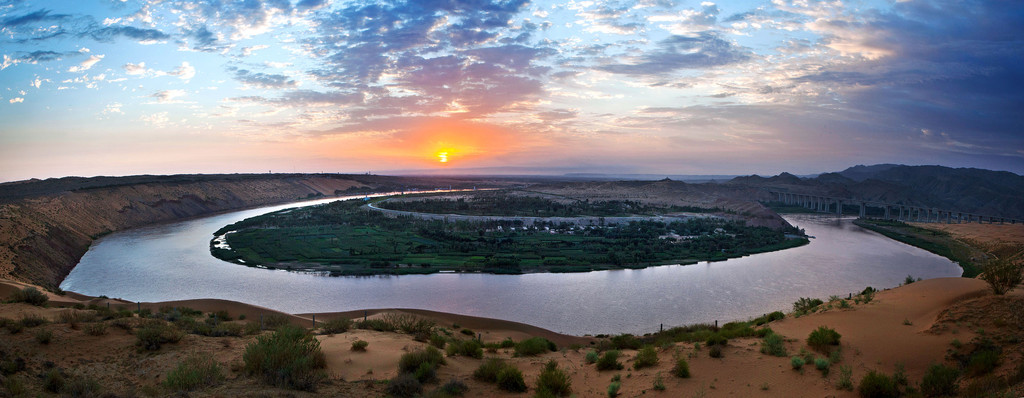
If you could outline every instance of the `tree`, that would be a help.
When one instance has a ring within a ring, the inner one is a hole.
[[[1012,257],[1004,257],[991,260],[987,262],[983,269],[982,279],[988,283],[994,294],[999,295],[1003,295],[1022,283],[1024,267],[1024,261],[1016,260]]]

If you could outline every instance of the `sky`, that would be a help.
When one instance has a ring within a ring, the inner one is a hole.
[[[1024,1],[815,1],[811,0],[725,1],[644,0],[636,1],[403,0],[380,2],[327,0],[46,0],[0,0],[0,181],[69,176],[199,173],[307,172],[380,173],[406,171],[515,173],[775,174],[784,171],[802,174],[842,170],[856,164],[896,163],[975,167],[1024,173]]]

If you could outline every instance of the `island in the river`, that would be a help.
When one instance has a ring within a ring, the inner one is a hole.
[[[794,227],[779,229],[747,225],[741,218],[720,209],[643,203],[629,200],[577,200],[516,190],[499,190],[342,201],[304,208],[284,210],[248,219],[220,228],[211,242],[211,253],[219,259],[245,265],[335,275],[422,274],[441,272],[478,272],[515,274],[531,272],[579,272],[713,261],[799,246],[809,242]]]

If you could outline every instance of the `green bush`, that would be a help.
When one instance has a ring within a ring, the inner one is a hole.
[[[229,336],[240,337],[246,335],[246,326],[242,324],[226,322],[217,324],[211,331],[209,335],[212,337],[222,337]]]
[[[460,380],[452,379],[447,382],[438,388],[438,394],[434,394],[437,396],[444,397],[463,396],[468,390],[468,386]]]
[[[829,360],[825,358],[816,358],[814,362],[816,369],[822,372],[823,375],[827,377],[831,364]]]
[[[556,351],[557,347],[554,343],[547,339],[542,337],[534,337],[519,342],[515,347],[514,356],[520,357],[521,356],[534,356],[546,353],[550,351]]]
[[[220,382],[224,377],[218,363],[210,355],[200,355],[196,354],[187,358],[176,366],[167,376],[163,383],[165,387],[173,391],[181,392],[194,391],[206,387],[212,386]]]
[[[423,390],[422,384],[412,375],[408,373],[401,373],[389,381],[385,390],[388,395],[395,397],[406,398],[410,398],[418,396]]]
[[[536,383],[537,395],[543,395],[563,397],[570,395],[572,391],[571,386],[571,381],[566,373],[558,368],[558,363],[554,360],[550,360],[538,376]]]
[[[823,304],[823,301],[819,299],[805,298],[801,297],[793,304],[793,308],[795,313],[800,314],[810,312],[814,310],[819,306]]]
[[[794,356],[792,357],[791,358],[791,367],[795,370],[801,370],[803,366],[806,364],[805,359],[799,356]]]
[[[51,342],[53,335],[52,331],[43,329],[37,331],[34,336],[37,342],[41,344],[48,344]]]
[[[947,396],[956,396],[959,392],[959,387],[958,380],[961,373],[955,368],[939,364],[933,364],[928,369],[922,380],[920,387],[923,394],[928,397]]]
[[[512,392],[524,392],[527,390],[527,386],[520,371],[515,367],[510,364],[497,373],[497,385],[500,389]]]
[[[587,352],[585,356],[585,362],[588,364],[592,364],[597,362],[599,358],[599,354],[595,351],[591,351]]]
[[[445,337],[438,334],[431,334],[429,338],[429,344],[439,349],[444,349],[447,343],[447,339]]]
[[[770,333],[763,338],[761,345],[761,353],[774,356],[781,357],[787,356],[787,352],[785,348],[783,337],[775,333]]]
[[[159,350],[162,344],[171,343],[177,343],[180,339],[184,337],[184,333],[170,325],[160,321],[152,321],[145,324],[134,332],[137,340],[136,344],[143,349],[150,350]]]
[[[840,375],[836,387],[841,390],[853,391],[852,372],[852,367],[848,365],[840,366]]]
[[[33,314],[28,314],[22,316],[19,322],[26,328],[32,328],[47,324],[49,321],[45,318],[39,315]]]
[[[685,358],[679,357],[676,361],[672,369],[672,373],[675,377],[684,378],[690,378],[691,375],[688,364]]]
[[[728,339],[719,333],[715,333],[707,338],[704,343],[709,347],[717,345],[723,346],[728,344]]]
[[[483,351],[482,346],[477,340],[456,340],[449,344],[446,349],[447,356],[465,356],[479,359],[483,357]]]
[[[607,390],[607,394],[609,398],[614,398],[618,396],[621,385],[620,382],[612,382],[609,386]]]
[[[1021,273],[1024,271],[1024,262],[1019,260],[1015,260],[1005,257],[991,260],[984,266],[981,278],[987,282],[994,294],[999,295],[1005,294],[1024,281],[1024,274]]]
[[[40,306],[45,306],[48,301],[48,296],[44,293],[34,287],[28,287],[15,292],[12,296],[11,301],[14,302],[23,302],[31,305]]]
[[[473,374],[473,378],[485,382],[493,383],[497,381],[497,375],[506,365],[503,360],[496,358],[491,358],[487,360],[476,369]]]
[[[661,374],[661,372],[657,372],[655,376],[653,383],[652,388],[657,391],[664,391],[666,390],[666,386],[664,384]]]
[[[352,343],[351,347],[351,351],[365,351],[369,344],[367,341],[361,340],[357,340]]]
[[[612,345],[616,350],[633,349],[639,349],[643,345],[643,341],[635,336],[628,334],[623,334],[621,335],[613,336],[610,340]]]
[[[421,382],[433,381],[436,377],[436,367],[446,363],[441,352],[432,346],[428,346],[423,350],[419,350],[404,354],[400,359],[399,364],[399,373],[411,373]]]
[[[657,352],[654,347],[649,345],[642,348],[638,353],[635,359],[634,364],[634,369],[640,369],[653,366],[658,363],[658,359]]]
[[[840,339],[841,335],[833,329],[823,326],[819,326],[816,330],[812,331],[807,339],[808,346],[820,352],[826,352],[830,346],[835,346],[840,344]]]
[[[609,350],[604,353],[598,360],[596,363],[596,367],[598,371],[613,370],[619,370],[623,369],[623,365],[618,361],[618,359],[620,352],[616,350]]]
[[[872,370],[862,378],[858,387],[858,393],[861,398],[894,398],[899,396],[899,390],[894,380],[885,374]]]
[[[512,339],[510,338],[506,338],[506,339],[500,342],[500,347],[503,348],[512,348],[516,346],[516,342]]]
[[[257,341],[248,345],[243,355],[244,369],[247,374],[257,376],[264,382],[271,385],[302,390],[314,390],[317,384],[327,376],[325,372],[326,360],[319,343],[307,330],[291,325],[283,325],[271,335],[259,337]]]
[[[53,368],[48,371],[44,377],[43,385],[43,389],[49,392],[58,393],[65,388],[66,379],[63,373],[59,369]]]
[[[987,374],[993,371],[998,365],[1000,358],[1000,350],[996,347],[985,347],[987,348],[979,349],[972,353],[967,364],[966,369],[967,374],[973,377],[975,377]]]
[[[709,356],[712,358],[721,358],[725,355],[722,349],[722,346],[718,345],[715,345],[710,347],[709,352]]]
[[[321,333],[326,334],[337,334],[347,332],[352,326],[352,322],[350,319],[342,318],[336,318],[325,322],[320,325]]]

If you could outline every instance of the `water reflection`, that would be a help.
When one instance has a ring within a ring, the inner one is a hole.
[[[246,267],[217,260],[210,255],[207,247],[214,231],[232,222],[289,206],[247,210],[169,224],[151,226],[111,234],[97,241],[60,287],[89,295],[104,295],[138,301],[157,301],[197,298],[218,298],[245,302],[294,313],[340,311],[369,308],[416,308],[513,320],[571,334],[657,331],[658,324],[672,325],[745,319],[775,310],[788,309],[798,297],[825,297],[859,291],[866,286],[886,288],[898,285],[908,275],[925,278],[959,276],[962,270],[950,261],[855,226],[849,219],[803,215],[786,217],[816,239],[802,247],[719,262],[683,266],[673,265],[644,269],[565,274],[495,275],[483,274],[446,274],[362,277],[328,277]]]

